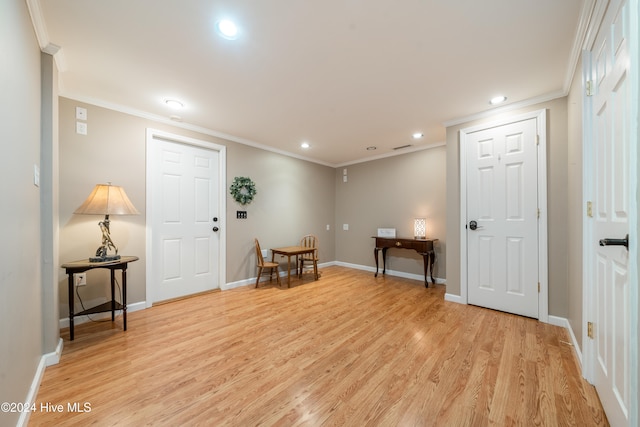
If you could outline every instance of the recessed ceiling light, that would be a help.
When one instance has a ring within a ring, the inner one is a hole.
[[[182,102],[172,99],[166,99],[165,102],[168,107],[175,109],[180,109],[184,107],[184,105]]]
[[[423,134],[418,132],[419,133],[415,133],[412,135],[413,139],[419,139],[423,138],[424,135]]]
[[[490,104],[493,105],[495,105],[503,102],[506,101],[507,97],[505,96],[496,96],[490,100]]]
[[[301,148],[302,148],[306,149],[310,147],[309,143],[305,142],[301,143]]]
[[[218,33],[224,38],[231,40],[236,40],[238,33],[238,29],[235,23],[229,20],[225,19],[217,22],[215,26]]]

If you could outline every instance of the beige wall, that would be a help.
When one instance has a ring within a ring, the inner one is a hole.
[[[413,219],[419,217],[427,218],[427,236],[439,239],[436,249],[437,258],[434,277],[443,279],[447,277],[445,266],[447,240],[445,231],[446,217],[446,148],[441,146],[433,148],[392,157],[352,165],[335,169],[336,189],[336,259],[342,262],[364,266],[375,267],[373,254],[374,242],[371,237],[376,235],[378,228],[395,228],[398,237],[413,237]],[[419,275],[423,272],[422,258],[413,251],[390,250],[387,255],[387,269]],[[343,183],[343,171],[346,167],[349,181]],[[349,224],[349,231],[343,231],[343,224]]]
[[[460,204],[459,159],[459,131],[465,128],[527,112],[543,109],[547,109],[547,158],[548,228],[549,314],[564,317],[568,315],[569,298],[568,281],[568,231],[569,219],[567,214],[568,204],[568,126],[567,97],[530,106],[519,110],[465,123],[447,128],[447,241],[447,292],[454,295],[460,295]]]
[[[0,171],[3,183],[0,187],[0,233],[2,240],[0,253],[0,402],[25,402],[40,359],[43,353],[41,272],[42,252],[40,229],[40,189],[34,185],[34,165],[40,165],[40,127],[41,117],[40,50],[36,41],[25,1],[0,1],[0,48],[3,58],[3,64],[0,68],[0,83],[2,90],[0,101],[0,115],[2,122],[0,129],[0,141],[3,153],[0,157]],[[20,414],[0,412],[0,426],[16,425]]]
[[[334,169],[226,140],[65,98],[59,98],[60,125],[60,262],[88,258],[100,244],[99,217],[74,215],[73,211],[83,202],[95,184],[109,182],[123,186],[132,202],[142,214],[138,216],[111,217],[112,236],[121,254],[140,256],[140,261],[131,264],[128,271],[128,304],[145,301],[146,230],[145,215],[145,147],[146,129],[151,128],[227,146],[227,190],[235,176],[250,176],[256,184],[258,193],[252,203],[243,207],[235,202],[227,193],[227,224],[221,224],[226,230],[227,237],[226,258],[226,284],[255,277],[255,258],[253,252],[253,237],[259,237],[263,248],[294,244],[306,233],[315,233],[320,239],[320,262],[335,261],[333,232],[325,231],[328,223],[333,231],[335,208]],[[93,285],[82,288],[82,297],[87,302],[99,302],[109,296],[107,271],[94,270],[88,273],[88,279]],[[87,136],[75,133],[75,106],[88,108]],[[61,269],[59,279],[60,317],[68,316],[68,299],[66,293],[66,277]],[[247,210],[248,218],[244,220],[236,219],[236,210]]]

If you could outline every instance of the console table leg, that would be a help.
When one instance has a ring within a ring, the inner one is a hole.
[[[428,253],[424,253],[423,255],[422,253],[423,259],[424,279],[425,288],[428,288],[428,281],[427,279],[428,277],[427,272],[428,274],[428,269],[430,256]]]
[[[382,248],[383,267],[383,275],[386,274],[386,256],[387,248],[385,247],[386,248]]]
[[[376,247],[375,249],[374,247],[374,255],[376,267],[376,271],[374,277],[377,277],[378,273],[378,261],[379,254],[378,256],[379,250],[380,249]]]
[[[69,323],[70,341],[74,341],[74,292],[73,294],[74,286],[74,277],[73,273],[68,273],[68,295],[69,317]]]
[[[116,321],[115,320],[116,301],[115,292],[115,273],[114,269],[110,269],[110,275],[111,297],[111,304],[112,322]]]
[[[433,267],[435,260],[435,252],[433,251],[432,250],[429,257],[430,259],[430,270],[431,280],[435,287],[435,281],[433,275]]]
[[[127,271],[126,264],[122,270],[122,301],[123,323],[123,328],[125,332],[127,329]]]

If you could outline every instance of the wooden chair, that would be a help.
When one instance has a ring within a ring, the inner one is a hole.
[[[275,269],[275,273],[278,285],[280,285],[279,274],[278,268],[279,264],[275,262],[265,262],[262,253],[258,239],[254,239],[255,241],[255,246],[257,263],[258,271],[256,282],[256,288],[258,288],[259,281],[264,269],[269,269],[269,280],[272,281],[272,277]]]
[[[315,278],[317,281],[319,277],[317,265],[318,261],[318,239],[314,234],[310,234],[302,237],[299,245],[308,248],[315,248],[315,252],[307,254],[302,254],[298,259],[298,275],[300,279],[306,263],[310,263],[313,267]]]

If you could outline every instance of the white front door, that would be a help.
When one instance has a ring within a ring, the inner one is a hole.
[[[629,57],[629,5],[627,1],[615,1],[610,4],[590,55],[591,59],[590,79],[592,86],[592,96],[588,105],[591,143],[588,147],[591,163],[588,167],[590,182],[593,219],[588,221],[589,232],[585,243],[589,257],[587,274],[593,278],[593,285],[589,291],[587,319],[593,323],[593,344],[588,351],[589,363],[593,365],[593,380],[611,426],[629,426],[631,372],[630,367],[631,346],[630,341],[630,309],[629,252],[626,247],[615,245],[600,246],[599,243],[620,243],[603,239],[624,239],[629,233],[630,219],[638,217],[631,209],[631,200],[636,196],[631,190],[631,180],[638,177],[630,175],[630,139],[632,135],[630,62]]]
[[[466,130],[463,135],[461,150],[466,150],[466,232],[468,303],[534,318],[539,318],[539,250],[538,157],[538,117],[529,117],[485,128]]]
[[[149,277],[151,302],[167,300],[219,288],[221,279],[220,253],[223,222],[220,202],[221,196],[220,155],[220,150],[204,144],[194,145],[191,140],[174,136],[168,137],[158,132],[150,132],[147,143],[148,173],[147,214],[150,239]]]

